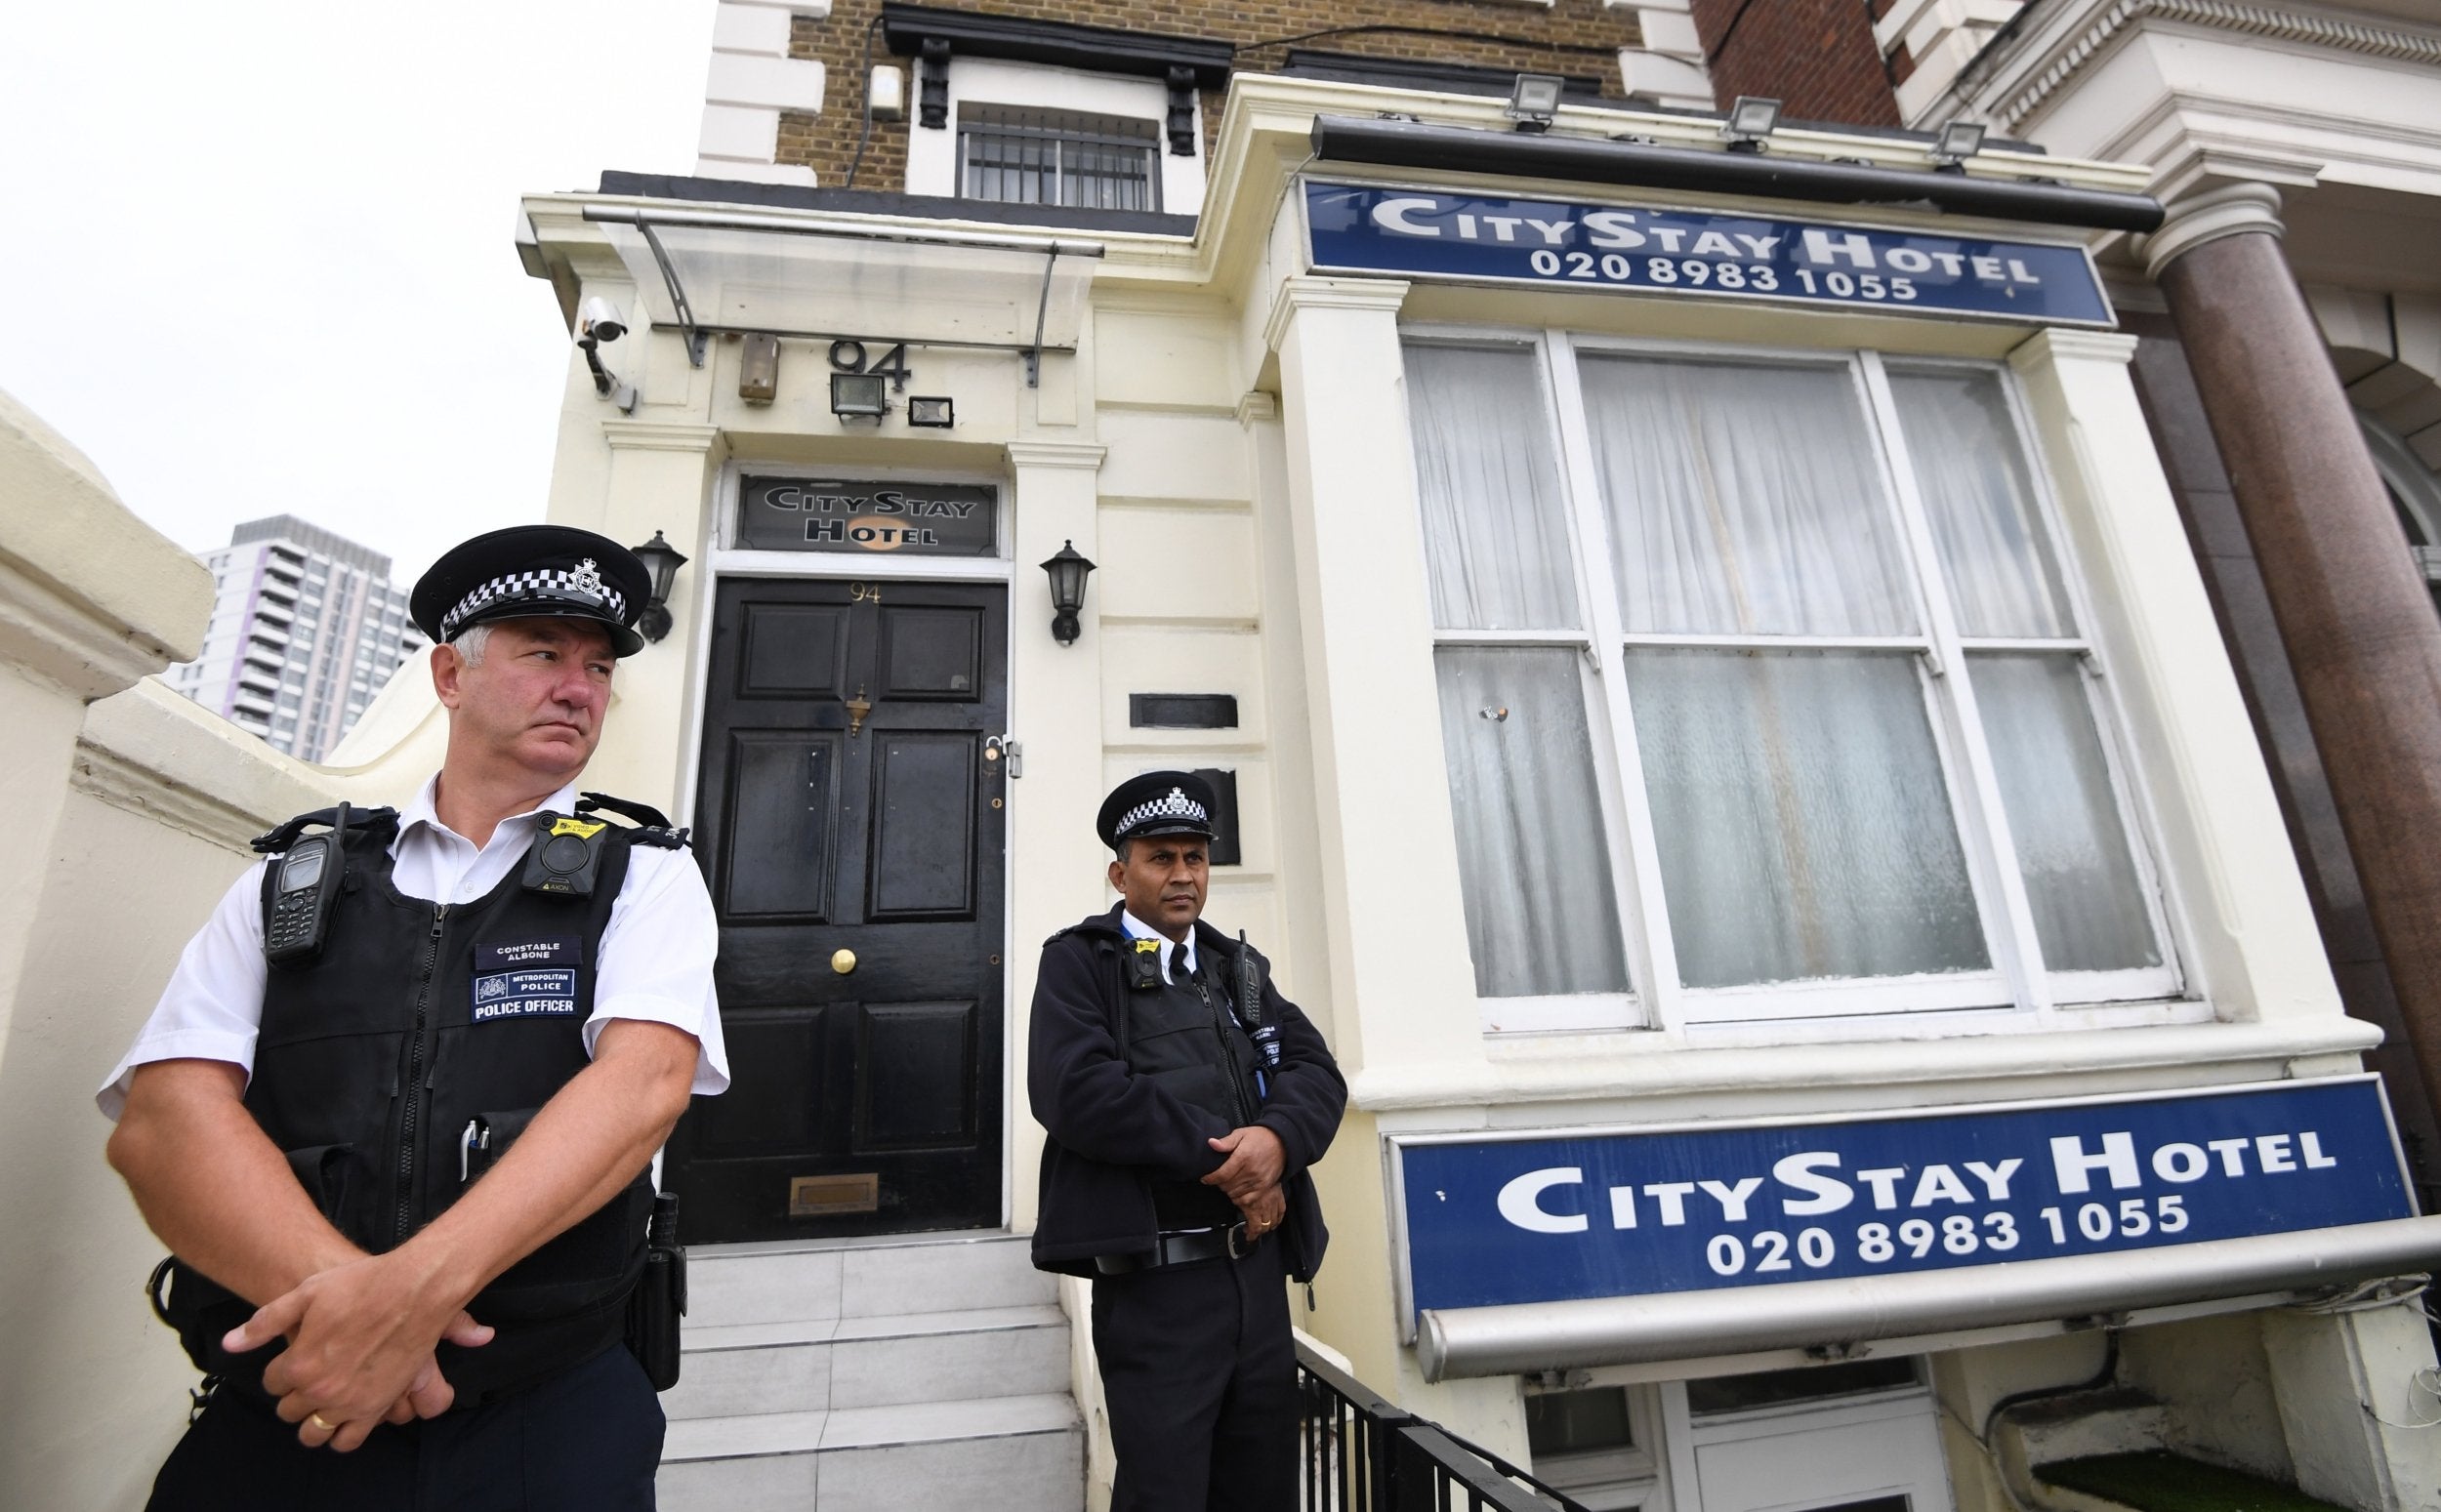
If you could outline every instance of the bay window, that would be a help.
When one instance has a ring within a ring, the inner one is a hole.
[[[1503,341],[1412,334],[1406,357],[1449,780],[1477,993],[1492,1029],[1554,1029],[2072,1005],[2176,996],[2180,986],[2089,642],[2006,373],[1991,364],[1642,348],[1559,336]]]

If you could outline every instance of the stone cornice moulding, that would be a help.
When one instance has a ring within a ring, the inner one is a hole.
[[[2277,237],[2283,234],[2280,190],[2268,184],[2242,182],[2172,203],[2162,229],[2133,241],[2131,249],[2144,262],[2148,276],[2157,280],[2169,263],[2202,245],[2230,235],[2260,232]]]
[[[1262,390],[1251,390],[1242,396],[1235,407],[1235,418],[1241,428],[1250,428],[1256,424],[1278,419],[1280,414],[1279,400],[1276,395]]]
[[[605,443],[615,450],[652,450],[708,454],[722,439],[724,432],[721,427],[628,420],[604,420],[601,424]]]
[[[291,815],[327,805],[340,795],[326,772],[279,754],[227,721],[195,706],[158,679],[146,679],[88,710],[68,777],[72,787],[101,800],[239,854],[250,854],[250,839]]]
[[[2297,43],[2393,60],[2441,65],[2441,34],[2308,15],[2244,0],[2116,0],[2094,14],[2067,39],[2052,46],[2035,73],[1985,114],[1997,131],[2012,131],[2105,52],[2116,37],[2133,23],[2152,20],[2242,33],[2266,40]]]
[[[1288,278],[1280,286],[1264,325],[1265,349],[1277,352],[1285,341],[1290,324],[1300,310],[1310,308],[1331,308],[1380,312],[1394,317],[1405,303],[1412,284],[1405,280],[1301,275]]]
[[[1019,470],[1067,470],[1097,472],[1107,453],[1107,448],[1097,443],[1013,440],[1006,443],[1006,451],[1014,468]]]
[[[88,703],[116,693],[182,659],[177,651],[139,632],[79,597],[73,597],[13,560],[0,557],[0,662]]]
[[[2131,333],[2054,328],[2041,331],[2009,351],[2007,361],[2021,375],[2068,361],[2092,361],[2124,366],[2131,362],[2138,348],[2138,338]]]

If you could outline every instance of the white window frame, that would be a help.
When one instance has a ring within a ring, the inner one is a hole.
[[[1162,213],[1197,215],[1205,196],[1206,171],[1200,96],[1195,94],[1194,153],[1182,156],[1171,153],[1166,127],[1169,98],[1166,83],[1149,78],[983,58],[953,57],[948,63],[948,116],[943,128],[928,128],[910,120],[904,191],[912,195],[962,196],[959,110],[963,102],[1072,112],[1150,121],[1154,126]]]
[[[1953,1492],[1937,1430],[1937,1409],[1921,1364],[1917,1385],[1693,1417],[1684,1381],[1663,1382],[1659,1395],[1676,1512],[1756,1512],[1752,1506],[1733,1505],[1718,1489],[1707,1499],[1701,1482],[1699,1451],[1736,1444],[1744,1456],[1770,1455],[1776,1448],[1803,1454],[1802,1439],[1825,1432],[1881,1436],[1882,1475],[1875,1485],[1817,1485],[1774,1506],[1825,1506],[1888,1494],[1906,1494],[1918,1512],[1951,1512]],[[1774,1440],[1798,1440],[1798,1444],[1775,1446]]]
[[[1632,1445],[1628,1448],[1536,1456],[1530,1467],[1536,1478],[1563,1492],[1592,1512],[1667,1512],[1672,1506],[1668,1457],[1665,1451],[1664,1410],[1659,1388],[1649,1384],[1619,1385],[1626,1395]],[[1522,1382],[1525,1397],[1616,1386],[1613,1382],[1578,1380],[1548,1383],[1529,1377]]]
[[[2016,377],[2003,362],[1896,355],[1903,368],[1965,368],[1996,376],[2078,634],[2052,639],[1963,637],[1913,469],[1883,354],[1870,349],[1779,347],[1616,337],[1564,330],[1409,322],[1402,343],[1537,352],[1583,626],[1578,632],[1433,631],[1433,646],[1563,645],[1579,648],[1589,730],[1610,730],[1610,747],[1593,753],[1631,980],[1629,993],[1477,999],[1485,1033],[1563,1033],[1648,1027],[1732,1037],[1810,1023],[1832,1033],[1865,1022],[1885,1033],[1894,1015],[1966,1031],[2003,1022],[2067,1027],[2074,1010],[2178,1000],[2185,991],[2172,905],[2159,863],[2158,828],[2125,742],[2128,721],[2111,694],[2090,630],[2097,622]],[[1632,646],[1698,646],[1911,651],[1991,965],[1986,971],[1697,989],[1680,987],[1654,826],[1626,678],[1625,652]],[[1628,634],[1609,572],[1608,527],[1577,367],[1584,354],[1706,358],[1845,370],[1855,389],[1920,625],[1915,634],[1840,636]],[[1971,679],[1953,675],[1975,653],[2033,651],[2078,657],[2090,715],[2161,965],[2101,972],[2041,970],[2037,936]]]

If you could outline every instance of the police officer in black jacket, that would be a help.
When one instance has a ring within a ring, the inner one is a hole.
[[[664,1420],[649,1378],[627,1343],[631,1300],[647,1266],[648,1162],[694,1092],[719,1092],[727,1083],[711,973],[718,929],[700,873],[658,814],[575,790],[601,732],[617,659],[636,651],[649,578],[634,554],[590,532],[538,524],[490,533],[452,550],[417,585],[410,607],[435,643],[431,675],[449,721],[445,762],[404,814],[338,808],[291,820],[256,843],[272,859],[238,881],[189,947],[152,1018],[100,1097],[118,1124],[107,1150],[150,1226],[173,1250],[155,1302],[215,1384],[154,1484],[155,1512],[649,1512]]]
[[[1283,1512],[1296,1504],[1298,1410],[1286,1281],[1312,1278],[1329,1239],[1307,1169],[1328,1149],[1345,1108],[1345,1084],[1318,1032],[1278,991],[1262,955],[1204,923],[1214,794],[1192,773],[1153,772],[1124,782],[1101,805],[1096,832],[1115,853],[1107,875],[1122,903],[1053,936],[1044,949],[1030,1023],[1029,1095],[1047,1133],[1033,1256],[1037,1267],[1094,1279],[1093,1326],[1117,1460],[1113,1512]]]

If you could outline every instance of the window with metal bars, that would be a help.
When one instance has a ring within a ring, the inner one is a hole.
[[[962,197],[1008,203],[1042,204],[1080,208],[1160,211],[1159,137],[1154,121],[1028,107],[965,102],[959,112],[959,184]]]

